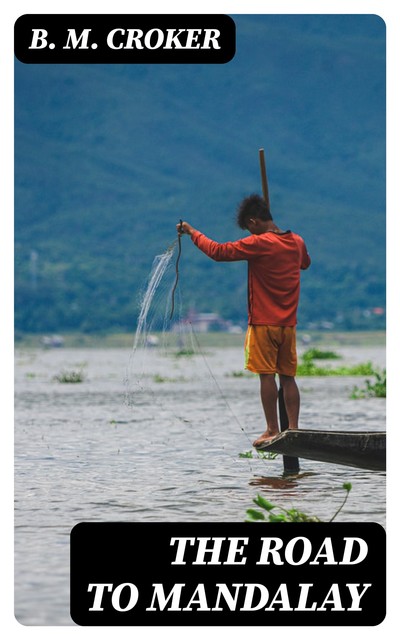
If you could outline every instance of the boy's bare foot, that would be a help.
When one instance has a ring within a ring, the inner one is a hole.
[[[269,431],[265,431],[260,437],[253,442],[253,446],[256,448],[267,442],[272,440],[279,435],[280,435],[280,432],[278,431],[271,434]]]

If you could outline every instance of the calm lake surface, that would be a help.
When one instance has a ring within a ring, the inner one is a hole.
[[[286,508],[294,507],[328,521],[344,499],[343,482],[352,482],[353,489],[337,521],[377,522],[385,526],[385,473],[302,460],[300,476],[285,479],[280,455],[274,460],[239,457],[252,449],[251,443],[264,429],[257,377],[243,374],[243,356],[241,348],[206,349],[191,357],[162,352],[156,348],[133,352],[123,349],[64,349],[16,351],[15,366],[15,583],[15,615],[25,625],[72,625],[69,613],[69,531],[80,521],[243,521],[257,493]],[[365,377],[297,378],[302,395],[301,428],[385,431],[385,399],[353,399],[349,397],[354,386],[364,387]],[[375,367],[385,367],[385,347],[334,348],[343,358],[330,366],[371,361]],[[60,373],[81,370],[85,379],[79,384],[61,383],[55,379]]]

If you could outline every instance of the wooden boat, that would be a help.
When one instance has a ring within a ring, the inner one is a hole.
[[[286,456],[303,458],[325,462],[345,465],[373,470],[382,471],[386,469],[386,432],[360,432],[316,430],[300,429],[296,430],[285,430],[275,438],[259,446],[256,450],[278,453]]]

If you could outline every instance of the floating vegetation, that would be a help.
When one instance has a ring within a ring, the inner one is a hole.
[[[258,494],[257,496],[253,501],[256,505],[262,509],[263,511],[251,508],[246,511],[247,515],[246,522],[322,522],[317,516],[310,516],[294,508],[292,509],[286,509],[280,506],[274,505],[260,495]],[[347,500],[350,491],[352,487],[351,483],[344,483],[343,488],[346,492],[344,500],[330,521],[331,522],[335,519],[343,508]],[[272,513],[275,509],[279,509],[279,512]]]
[[[321,359],[325,360],[330,359],[339,359],[342,357],[334,351],[327,350],[327,351],[320,350],[316,348],[311,348],[304,352],[302,357],[305,362],[316,359]]]
[[[318,366],[311,360],[299,364],[297,368],[297,376],[361,376],[365,375],[368,376],[374,374],[374,370],[371,362],[363,363],[351,366],[342,366],[334,368],[332,367],[322,367]]]
[[[369,379],[365,380],[365,388],[362,389],[356,386],[354,387],[350,397],[353,399],[370,398],[374,397],[377,398],[386,398],[386,369],[383,369],[383,371],[376,370],[372,372],[375,378],[375,383],[371,382]]]
[[[196,353],[194,349],[188,348],[180,348],[175,354],[176,357],[190,357],[194,355]]]
[[[227,378],[228,377],[241,378],[246,377],[244,378],[249,378],[257,376],[257,374],[247,371],[240,370],[238,371],[233,371],[230,373],[225,374]]]
[[[83,382],[84,378],[84,374],[83,374],[82,370],[77,371],[73,370],[71,371],[62,371],[59,375],[54,376],[54,380],[55,380],[61,383],[79,383]]]
[[[242,458],[260,458],[266,460],[275,460],[278,455],[277,453],[269,452],[258,451],[254,452],[251,450],[245,452],[239,453],[239,457]]]
[[[315,364],[314,360],[330,360],[342,358],[335,351],[324,351],[314,348],[309,348],[302,356],[302,362],[299,363],[297,369],[297,376],[367,376],[374,375],[374,370],[371,362],[361,363],[356,365],[335,367],[329,366],[320,366]]]

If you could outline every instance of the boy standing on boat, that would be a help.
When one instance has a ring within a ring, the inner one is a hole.
[[[266,430],[253,444],[256,448],[279,434],[278,414],[277,410],[278,390],[274,375],[279,374],[290,429],[297,429],[300,406],[300,396],[295,378],[297,366],[296,337],[297,312],[300,289],[300,271],[309,268],[311,261],[303,239],[289,230],[285,232],[278,228],[265,201],[259,195],[251,195],[243,200],[239,206],[237,216],[238,227],[249,231],[251,236],[232,242],[218,243],[210,239],[186,222],[177,225],[178,234],[188,234],[195,245],[209,257],[217,261],[233,261],[246,260],[248,264],[248,326],[245,342],[245,363],[247,369],[259,375],[261,400],[267,424]]]

